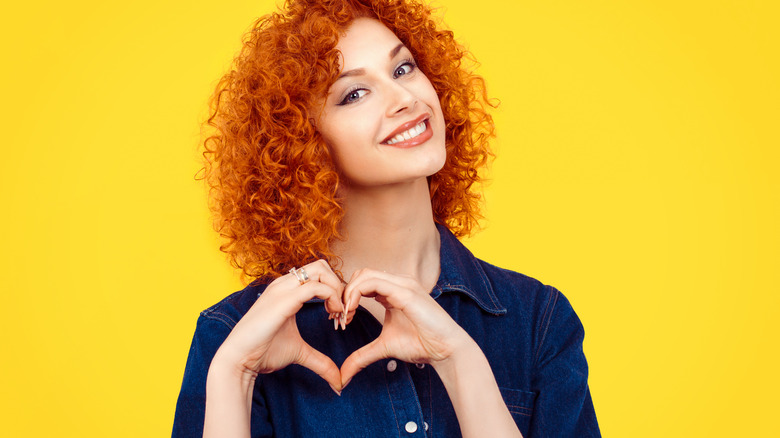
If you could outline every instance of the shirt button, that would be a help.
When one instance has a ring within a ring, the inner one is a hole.
[[[397,368],[397,364],[396,360],[390,360],[387,364],[387,370],[390,372],[394,372]]]
[[[418,369],[423,369],[425,366],[425,364],[421,363],[417,363],[415,364]]]
[[[412,421],[410,421],[406,423],[405,428],[406,432],[411,433],[413,433],[417,431],[418,427],[416,423]]]
[[[428,431],[429,426],[427,422],[424,422],[424,430],[427,431]]]

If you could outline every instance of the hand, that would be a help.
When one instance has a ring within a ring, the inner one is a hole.
[[[343,299],[350,317],[358,306],[361,297],[372,297],[386,308],[383,328],[378,338],[352,353],[341,366],[341,377],[344,387],[363,368],[379,360],[392,357],[411,363],[430,363],[435,367],[447,362],[457,353],[465,351],[476,345],[471,338],[430,295],[413,277],[395,275],[368,269],[363,269],[354,273],[344,291]]]
[[[251,308],[236,325],[217,352],[212,362],[212,366],[216,363],[241,374],[248,373],[254,378],[259,373],[270,373],[294,363],[304,366],[321,376],[338,393],[342,388],[339,369],[332,360],[306,343],[301,337],[296,323],[295,316],[305,302],[315,297],[325,300],[326,309],[329,313],[344,312],[341,298],[344,286],[325,261],[319,260],[303,267],[311,280],[302,285],[292,273],[282,276],[270,283]]]

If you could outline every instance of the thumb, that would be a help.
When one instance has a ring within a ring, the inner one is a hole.
[[[341,396],[341,391],[343,387],[339,369],[331,359],[319,351],[310,346],[309,344],[304,342],[299,353],[297,358],[294,363],[298,364],[314,372],[324,379],[337,394]]]
[[[369,365],[377,361],[388,357],[381,341],[381,337],[355,351],[344,361],[341,367],[341,378],[342,390],[349,383],[356,374]]]

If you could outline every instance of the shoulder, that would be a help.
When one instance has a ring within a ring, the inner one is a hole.
[[[542,344],[545,340],[545,334],[549,334],[551,329],[577,333],[581,338],[583,329],[580,321],[570,303],[563,293],[551,285],[547,285],[532,277],[510,270],[501,268],[479,259],[476,259],[492,289],[496,297],[507,310],[507,315],[519,316],[524,319],[530,319],[537,328],[541,337],[538,341]]]
[[[488,281],[493,292],[501,303],[509,308],[518,306],[526,310],[554,306],[561,300],[565,298],[561,292],[553,286],[547,285],[536,279],[524,274],[496,266],[480,259],[474,259],[484,273],[484,278]]]
[[[517,316],[527,315],[545,311],[555,307],[561,301],[568,303],[558,290],[531,277],[511,270],[501,268],[476,257],[444,226],[439,226],[441,241],[441,273],[438,285],[444,290],[463,293],[471,297],[484,310],[495,315],[507,314]]]
[[[505,295],[524,297],[528,298],[544,292],[544,290],[550,288],[538,280],[524,274],[497,266],[475,257],[476,263],[481,267],[487,279],[491,282],[491,286],[501,295]]]
[[[200,384],[200,378],[205,379],[205,374],[213,356],[235,326],[256,300],[258,293],[265,289],[265,285],[251,285],[232,294],[206,309],[199,314],[190,350],[187,366],[185,370],[185,384],[188,380],[188,375],[192,374],[199,377],[191,379],[194,383]]]
[[[260,293],[265,290],[267,283],[253,283],[243,289],[229,295],[217,303],[204,310],[200,313],[199,326],[203,324],[213,325],[223,325],[230,329],[232,329],[254,303]]]
[[[235,325],[248,310],[257,298],[257,294],[264,290],[265,285],[251,285],[228,296],[200,313],[190,348],[183,378],[182,385],[177,404],[173,432],[173,437],[186,436],[198,436],[202,433],[206,394],[206,382],[209,367],[212,359]]]

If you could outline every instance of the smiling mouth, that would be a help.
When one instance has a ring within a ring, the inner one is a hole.
[[[398,134],[385,142],[386,144],[391,145],[405,141],[410,140],[417,137],[421,134],[426,131],[427,127],[426,122],[428,120],[424,120],[419,123],[413,127],[403,132]]]

